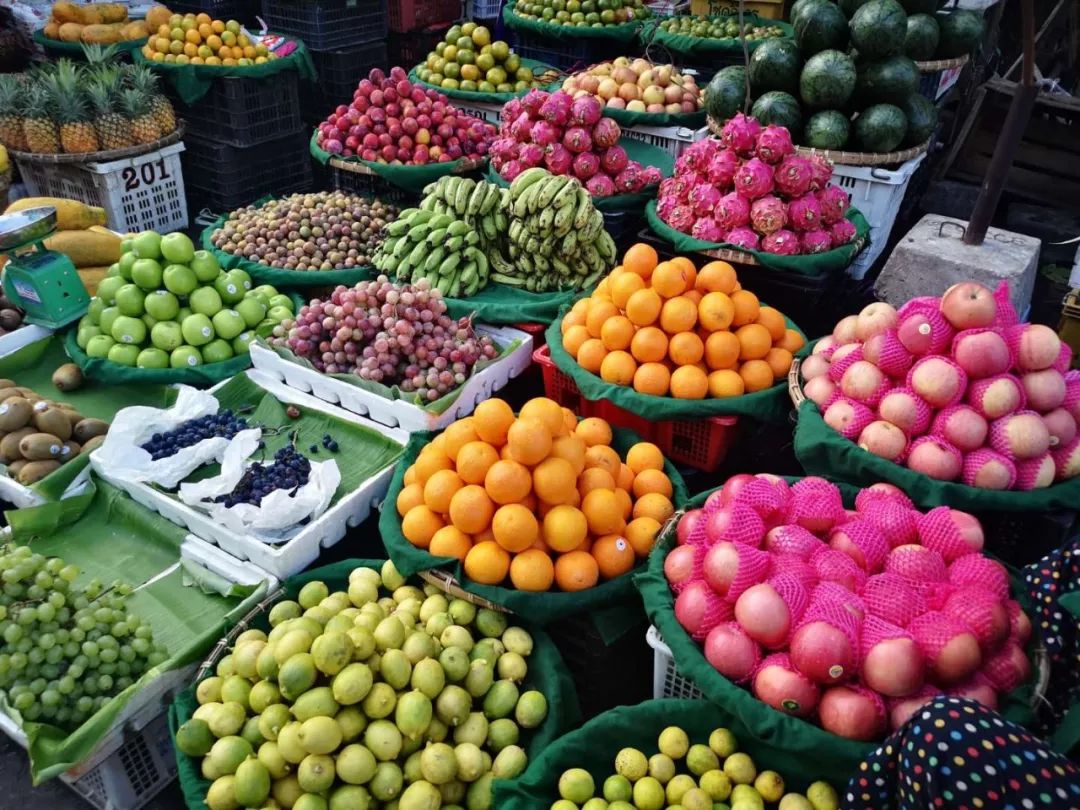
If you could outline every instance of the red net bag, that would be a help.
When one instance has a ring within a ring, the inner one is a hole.
[[[845,518],[845,512],[840,491],[836,486],[822,478],[816,477],[806,477],[795,483],[791,489],[791,500],[789,508],[789,520],[815,534],[823,534]]]
[[[1049,452],[1034,458],[1015,462],[1017,473],[1015,484],[1015,489],[1022,491],[1028,491],[1049,486],[1054,480],[1056,476],[1057,465],[1051,453]]]
[[[964,556],[958,559],[949,566],[947,580],[955,585],[972,585],[980,587],[994,595],[998,600],[1003,601],[1009,597],[1009,585],[1008,574],[1002,565],[995,561],[978,554]]]
[[[1030,664],[1022,648],[1010,642],[1003,645],[997,652],[984,662],[981,673],[1001,692],[1006,693],[1011,692],[1023,683],[1030,674]]]
[[[893,573],[886,572],[869,577],[861,593],[868,612],[897,626],[905,627],[918,615],[926,611],[926,606],[921,595],[905,578]]]
[[[809,603],[810,597],[810,591],[803,579],[795,573],[784,571],[780,571],[771,575],[767,581],[784,601],[788,608],[790,619],[790,625],[793,629],[802,617]]]
[[[891,548],[881,531],[871,522],[867,520],[850,520],[835,528],[830,536],[830,543],[835,548],[842,543],[841,536],[846,536],[855,546],[862,555],[864,563],[861,567],[868,573],[874,573],[880,568]]]
[[[1031,633],[1031,624],[1018,601],[1012,599],[1006,600],[1006,609],[1009,617],[1010,629],[1010,634],[1009,638],[1014,642],[1022,646],[1026,645]]]
[[[856,495],[855,504],[857,511],[863,512],[867,505],[876,500],[884,500],[897,503],[909,509],[915,509],[913,502],[903,491],[892,487],[884,488],[880,485],[863,489]]]
[[[920,514],[917,510],[908,507],[895,500],[887,498],[876,498],[864,502],[862,509],[858,509],[863,519],[877,527],[882,534],[890,549],[902,545],[917,542],[918,537],[917,520]]]
[[[822,581],[837,583],[853,593],[857,593],[865,583],[867,576],[866,571],[859,567],[851,557],[844,553],[831,548],[824,548],[816,551],[810,556],[809,563],[813,567]]]
[[[914,316],[918,325],[917,331],[922,338],[920,345],[926,347],[924,352],[912,352],[919,356],[942,354],[949,345],[955,332],[940,310],[940,300],[934,297],[919,297],[909,301],[898,310],[898,330],[910,316]]]
[[[904,346],[900,340],[895,329],[890,329],[882,335],[878,358],[876,365],[886,374],[892,378],[903,379],[914,362],[914,357]]]
[[[808,530],[798,525],[789,524],[775,527],[767,533],[764,543],[764,548],[777,555],[793,555],[805,561],[816,550],[824,546],[823,542]]]
[[[742,488],[736,497],[736,503],[743,503],[751,507],[765,522],[775,525],[783,521],[787,513],[791,497],[790,488],[785,480],[778,478],[774,481],[766,478],[755,477]]]
[[[870,613],[864,618],[860,640],[861,646],[860,655],[864,658],[870,650],[880,642],[898,638],[913,639],[912,634],[903,628]]]
[[[1026,395],[1020,380],[1010,374],[1001,374],[975,381],[970,384],[966,396],[967,403],[988,420],[995,420],[1021,409],[1026,405]]]
[[[947,570],[945,562],[940,553],[931,549],[916,545],[905,545],[892,550],[886,559],[884,567],[885,571],[899,575],[914,582],[926,582],[943,581],[947,579]]]
[[[728,588],[725,597],[732,605],[745,590],[765,580],[769,573],[772,561],[771,554],[752,547],[735,543],[739,557],[738,565],[735,576]]]
[[[1008,329],[1018,324],[1020,319],[1012,303],[1007,282],[1001,282],[995,290],[993,294],[996,306],[994,322],[994,327],[998,329]]]
[[[966,455],[962,471],[962,480],[965,485],[991,489],[1012,489],[1017,480],[1017,467],[1009,458],[988,448],[981,448]]]
[[[965,542],[958,527],[952,517],[952,510],[944,505],[932,509],[919,517],[917,522],[920,539],[924,547],[937,551],[947,564],[960,557],[974,552],[971,546]]]
[[[999,600],[991,593],[981,588],[968,585],[956,588],[945,601],[942,610],[962,622],[973,632],[983,650],[990,650],[998,648],[1008,635],[1009,628],[1007,611]]]
[[[848,368],[856,362],[863,359],[862,349],[859,345],[839,359],[831,359],[828,371],[828,378],[834,383],[839,384],[844,373]]]
[[[929,611],[917,617],[908,625],[908,629],[922,653],[927,666],[933,667],[945,645],[958,635],[969,632],[964,624],[958,620],[940,611]]]
[[[919,395],[909,388],[903,386],[899,386],[886,393],[878,404],[878,416],[895,424],[906,432],[909,436],[920,436],[929,429],[933,415],[933,409]]]
[[[948,582],[920,582],[913,585],[919,591],[926,605],[927,610],[941,611],[950,597],[961,587]]]
[[[760,515],[748,504],[741,502],[734,502],[730,508],[730,519],[727,526],[720,535],[720,539],[727,540],[747,546],[758,547],[766,534],[766,526]]]

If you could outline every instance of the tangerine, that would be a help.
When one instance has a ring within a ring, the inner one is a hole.
[[[699,321],[702,327],[711,332],[716,332],[728,329],[734,317],[734,305],[731,299],[726,293],[716,291],[705,294],[697,305]]]
[[[578,508],[568,505],[555,505],[543,516],[542,535],[544,541],[551,550],[558,552],[565,552],[573,550],[579,546],[588,536],[588,525],[586,517]]]
[[[665,261],[657,265],[652,274],[650,282],[651,286],[662,298],[669,299],[681,295],[691,286],[688,282],[688,275],[682,266],[672,261]]]
[[[672,496],[673,489],[670,479],[662,470],[652,469],[644,469],[635,476],[633,487],[633,493],[636,498],[640,498],[647,494],[655,492],[665,495],[670,500]]]
[[[805,344],[805,338],[796,330],[789,328],[785,330],[785,334],[783,338],[775,344],[778,348],[782,348],[787,350],[793,354],[799,351]]]
[[[711,372],[708,377],[709,396],[715,398],[723,398],[741,396],[745,390],[745,384],[738,371],[731,369],[722,369]]]
[[[554,566],[549,555],[542,550],[533,548],[515,555],[510,564],[509,575],[514,587],[521,591],[534,592],[544,592],[550,590],[555,576]]]
[[[597,338],[590,338],[580,346],[576,359],[579,364],[582,368],[591,373],[596,374],[600,372],[601,365],[607,354],[607,352],[601,340]]]
[[[611,299],[608,289],[608,280],[606,277],[597,285],[590,297],[595,301],[605,301],[610,303]]]
[[[549,504],[561,504],[570,502],[576,493],[576,481],[577,475],[571,462],[561,458],[549,457],[536,466],[533,472],[533,491],[540,500]]]
[[[483,401],[478,405],[473,413],[473,427],[480,439],[496,447],[500,447],[505,444],[508,429],[513,424],[515,416],[510,405],[500,398],[494,398]]]
[[[449,507],[449,515],[451,523],[467,534],[474,535],[483,531],[490,525],[495,509],[495,505],[484,488],[477,485],[467,485],[455,493],[451,499]]]
[[[584,324],[584,317],[587,313],[591,303],[590,298],[582,298],[575,302],[568,315],[580,315],[582,320],[578,323]]]
[[[536,397],[526,402],[522,407],[519,414],[519,418],[526,419],[536,419],[543,423],[553,437],[564,435],[565,425],[561,406],[552,399],[545,397]]]
[[[414,545],[421,548],[427,548],[434,534],[445,525],[441,517],[425,505],[418,505],[409,510],[402,520],[402,534]]]
[[[704,370],[697,366],[690,365],[680,367],[673,372],[671,378],[671,396],[680,399],[702,399],[706,396],[708,389],[708,383],[707,376]]]
[[[424,503],[424,486],[416,482],[405,485],[399,492],[395,503],[399,515],[402,516],[406,513],[414,506],[419,505]]]
[[[640,363],[649,363],[660,362],[666,357],[668,349],[668,339],[666,334],[660,329],[653,326],[647,326],[637,330],[633,336],[630,346],[631,355]]]
[[[766,354],[764,359],[771,369],[775,380],[783,379],[787,374],[791,367],[793,360],[792,353],[786,349],[774,347]]]
[[[657,362],[647,362],[640,365],[634,375],[633,386],[637,392],[654,396],[666,396],[669,392],[671,373],[665,364]]]
[[[467,554],[463,564],[464,571],[467,577],[477,583],[491,585],[497,585],[506,578],[510,563],[510,555],[494,541],[487,541],[474,544]]]
[[[577,484],[579,494],[583,498],[590,492],[595,489],[616,489],[616,480],[614,476],[605,469],[598,467],[586,468],[578,477]]]
[[[604,359],[601,365],[600,374],[601,378],[607,382],[619,385],[626,386],[632,383],[638,365],[629,352],[619,350],[610,352]]]
[[[479,439],[473,424],[473,417],[469,416],[451,423],[443,432],[443,448],[446,454],[451,460],[456,461],[458,451],[466,444]]]
[[[553,442],[552,448],[549,458],[558,458],[567,461],[570,465],[575,478],[584,470],[586,446],[583,440],[575,435],[561,436]]]
[[[638,327],[648,326],[654,323],[660,314],[663,305],[663,301],[657,292],[648,288],[633,293],[628,300],[626,307],[626,316]]]
[[[613,280],[609,286],[611,291],[612,301],[620,310],[625,310],[630,296],[637,291],[645,288],[645,282],[643,278],[635,273],[629,272],[624,272]]]
[[[692,331],[697,321],[698,313],[697,307],[690,299],[680,296],[670,298],[664,302],[660,316],[660,325],[663,330],[670,335],[680,332]]]
[[[584,325],[573,325],[563,333],[563,345],[568,354],[576,358],[582,344],[590,338],[588,331]]]
[[[697,272],[695,265],[690,259],[684,256],[677,256],[668,261],[679,267],[684,274],[687,280],[687,290],[693,290],[696,284]]]
[[[469,536],[454,526],[444,526],[433,535],[427,551],[434,556],[441,557],[453,557],[463,562],[472,546],[472,541]]]
[[[603,469],[611,476],[613,481],[618,477],[622,463],[616,451],[609,446],[601,445],[596,445],[586,449],[585,460],[585,469],[598,468]]]
[[[702,358],[704,354],[704,344],[701,338],[694,332],[681,332],[672,336],[669,343],[669,356],[672,362],[680,366],[697,364]]]
[[[705,357],[706,365],[711,369],[729,369],[737,365],[741,345],[739,340],[734,333],[727,331],[718,331],[709,334],[705,341]]]
[[[540,462],[549,454],[552,444],[552,436],[545,423],[536,418],[523,418],[519,417],[509,429],[507,437],[507,444],[511,458],[520,463],[531,466]]]
[[[704,293],[715,292],[725,293],[729,295],[736,289],[737,279],[736,271],[732,265],[723,261],[712,261],[703,266],[698,273],[694,288]]]
[[[777,342],[783,339],[787,330],[786,322],[783,314],[773,307],[764,306],[759,308],[757,323],[765,327],[769,331],[771,342]]]
[[[466,444],[458,451],[456,466],[457,472],[463,482],[470,484],[481,484],[484,480],[489,469],[498,459],[498,452],[495,447],[483,441],[474,441]]]
[[[534,513],[521,504],[509,504],[498,507],[491,521],[491,527],[495,540],[502,548],[512,552],[520,552],[532,546],[539,534],[539,525]]]
[[[581,509],[587,520],[590,532],[596,535],[610,534],[621,530],[624,523],[620,502],[613,489],[592,489],[582,500]]]
[[[744,361],[762,359],[767,355],[772,345],[772,339],[766,327],[756,323],[751,323],[738,328],[735,333],[740,343],[740,349],[739,360]]]
[[[440,514],[448,513],[452,497],[466,484],[455,470],[441,470],[434,473],[423,486],[423,501],[431,509]]]
[[[626,573],[632,569],[636,560],[635,552],[626,538],[616,534],[611,534],[599,538],[592,544],[591,555],[596,559],[600,575],[604,579],[611,579]]]
[[[661,524],[665,523],[675,511],[671,501],[661,493],[654,492],[645,494],[635,502],[632,514],[633,518],[650,517]]]
[[[612,431],[610,425],[604,420],[598,417],[590,417],[580,421],[575,430],[575,435],[582,439],[587,447],[598,445],[610,445],[612,438]]]
[[[573,434],[576,429],[579,420],[577,416],[573,411],[566,407],[562,407],[564,425],[566,426],[567,435]]]
[[[622,261],[622,267],[627,271],[635,274],[644,279],[648,279],[658,264],[658,255],[654,248],[644,243],[636,243],[627,250]]]
[[[494,542],[494,535],[490,527],[472,537],[474,545],[483,542]]]
[[[662,452],[658,446],[649,442],[638,442],[629,449],[626,455],[626,466],[635,476],[645,470],[653,470],[662,471],[664,467],[664,458]]]
[[[601,331],[604,324],[608,319],[619,315],[619,311],[611,301],[594,300],[587,315],[585,325],[591,337],[599,338],[601,335]]]
[[[624,535],[636,554],[640,558],[646,557],[651,552],[662,525],[651,517],[643,516],[631,520],[624,531]]]
[[[599,577],[599,567],[594,557],[586,551],[575,550],[570,552],[559,555],[554,564],[555,581],[561,590],[568,592],[576,592],[593,587],[597,584]]]
[[[734,291],[730,296],[734,309],[733,326],[737,327],[753,323],[757,320],[760,308],[757,296],[749,291],[741,289]]]
[[[419,484],[416,467],[415,463],[409,466],[403,477],[403,485],[408,486],[415,483]]]

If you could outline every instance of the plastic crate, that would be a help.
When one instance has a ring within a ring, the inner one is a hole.
[[[152,230],[164,233],[185,229],[188,224],[188,209],[180,155],[185,149],[184,143],[177,143],[139,156],[101,163],[69,164],[46,164],[21,160],[16,161],[28,196],[44,196],[71,199],[105,209],[108,226],[117,232],[134,232]]]
[[[463,16],[462,0],[390,0],[388,15],[389,30],[400,33],[406,33],[441,23],[455,21]]]
[[[647,143],[662,149],[674,158],[678,158],[689,146],[698,141],[705,139],[709,135],[708,127],[704,126],[696,130],[685,127],[653,127],[635,126],[621,128],[622,137],[641,142]]]
[[[385,68],[389,63],[386,41],[368,43],[344,49],[310,52],[318,77],[315,83],[308,87],[300,95],[301,116],[305,123],[318,124],[339,104],[349,104],[360,81],[374,68]]]
[[[500,18],[503,4],[502,0],[468,0],[467,4],[466,17],[476,20],[494,20]]]
[[[237,77],[223,77],[213,80],[209,92],[193,105],[187,105],[174,98],[178,114],[185,120],[187,135],[237,147],[246,147],[268,142],[281,137],[281,133],[295,131],[301,127],[299,80],[296,71],[286,71],[265,79]]]
[[[549,325],[538,323],[519,323],[512,324],[512,328],[522,331],[530,335],[533,341],[534,351],[545,345],[546,341],[545,332]]]
[[[682,676],[677,670],[670,650],[664,642],[655,626],[650,626],[646,634],[646,642],[654,650],[653,673],[653,699],[666,698],[703,699],[704,695],[693,683]]]
[[[259,0],[195,0],[190,2],[183,0],[174,0],[167,5],[172,12],[181,14],[192,13],[207,13],[214,19],[226,21],[233,20],[243,23],[249,23],[254,24],[259,13]]]
[[[377,198],[394,204],[411,203],[418,201],[419,197],[388,182],[378,175],[353,172],[330,166],[331,178],[331,185],[336,190],[372,199]]]
[[[385,40],[387,33],[387,10],[385,0],[279,0],[262,0],[262,18],[270,30],[301,38],[310,50],[328,50],[347,47],[368,42]]]
[[[514,34],[516,42],[515,49],[519,55],[566,71],[616,57],[626,50],[626,45],[618,43],[612,44],[606,40],[578,39],[561,41],[515,30]]]

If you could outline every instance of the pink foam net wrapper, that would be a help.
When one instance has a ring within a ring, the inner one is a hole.
[[[907,455],[909,458],[916,448],[924,444],[932,443],[946,452],[955,458],[957,467],[962,469],[963,456],[962,452],[940,435],[926,435],[916,439],[909,444],[907,450]]]
[[[887,376],[883,375],[882,379],[876,388],[867,395],[855,400],[865,405],[869,408],[876,408],[884,396],[892,390],[895,385],[894,381]]]
[[[874,706],[878,716],[879,724],[882,727],[887,727],[888,719],[888,714],[885,701],[879,693],[860,684],[856,683],[845,683],[843,686],[870,700]]]
[[[767,582],[784,601],[788,608],[791,627],[795,627],[804,613],[810,601],[810,590],[801,578],[797,574],[781,571],[770,576]]]
[[[973,585],[988,591],[1002,602],[1009,597],[1009,584],[1008,575],[1003,566],[995,561],[978,554],[962,556],[948,567],[948,581],[958,586]]]
[[[765,478],[755,477],[742,488],[736,497],[736,503],[743,503],[749,506],[766,522],[774,525],[782,521],[786,517],[791,497],[790,488],[784,479],[770,480]]]
[[[801,620],[795,628],[797,630],[802,627],[815,622],[823,622],[841,631],[848,639],[856,659],[860,659],[859,655],[861,630],[863,619],[834,599],[820,598],[812,596],[809,604],[804,612]]]
[[[807,589],[811,589],[818,584],[820,579],[815,569],[807,560],[795,555],[778,553],[773,553],[772,571],[777,572],[782,572],[800,580]]]
[[[721,535],[721,539],[727,540],[746,546],[758,547],[765,535],[766,527],[762,518],[751,506],[745,503],[736,502],[731,505],[731,517],[728,525]]]
[[[837,583],[856,594],[866,582],[867,574],[848,554],[830,548],[824,548],[817,551],[810,557],[809,562],[813,567],[822,581]]]
[[[917,520],[920,513],[916,510],[905,506],[895,500],[883,498],[877,498],[864,503],[864,508],[858,510],[862,518],[879,529],[889,549],[916,542],[918,537]]]
[[[978,587],[969,585],[956,588],[945,601],[942,610],[962,622],[973,632],[982,648],[989,648],[994,641],[994,619],[997,607],[1002,604],[993,594]]]
[[[908,629],[923,655],[924,659],[928,665],[932,665],[936,660],[947,643],[957,636],[970,631],[966,627],[962,622],[940,611],[929,611],[917,617],[909,624]]]
[[[731,507],[725,507],[721,506],[719,498],[715,498],[707,501],[703,507],[701,516],[690,533],[687,542],[694,545],[700,545],[708,547],[710,544],[706,527],[710,518],[722,509]]]
[[[904,578],[896,574],[888,572],[870,576],[861,594],[869,613],[896,626],[905,627],[918,615],[925,612],[926,607],[922,597],[914,587]]]
[[[1028,491],[1047,486],[1047,479],[1052,480],[1056,464],[1052,455],[1049,452],[1037,457],[1015,462],[1017,473],[1015,484],[1015,489],[1021,491]]]
[[[836,486],[822,478],[816,477],[806,477],[795,483],[791,489],[792,496],[789,508],[789,520],[811,531],[828,531],[836,523],[844,519],[845,512],[840,491]]]
[[[861,512],[865,511],[866,505],[876,500],[885,500],[898,503],[909,509],[915,509],[914,504],[908,496],[903,492],[897,489],[892,489],[888,490],[870,487],[861,490],[856,496],[855,502],[856,510]]]
[[[1006,693],[1013,691],[1025,680],[1028,670],[1017,667],[1013,662],[1013,645],[1007,643],[992,656],[985,660],[981,672],[999,692]]]
[[[895,379],[903,379],[914,362],[914,357],[899,340],[895,329],[891,329],[883,334],[877,365],[887,375]]]
[[[861,596],[849,590],[839,583],[828,581],[821,581],[812,589],[810,594],[811,602],[828,602],[843,609],[847,613],[855,617],[859,626],[866,613],[866,604]]]
[[[898,323],[902,323],[906,317],[912,314],[919,314],[925,317],[930,330],[931,338],[927,355],[943,354],[952,341],[955,331],[940,311],[940,300],[935,297],[918,297],[910,300],[898,310]]]
[[[734,617],[733,605],[714,593],[709,592],[706,597],[706,606],[701,625],[691,636],[698,641],[703,641],[711,630],[722,623],[731,621]]]
[[[861,346],[851,351],[843,357],[838,360],[832,360],[829,365],[828,374],[830,380],[838,385],[845,371],[856,362],[863,359]]]
[[[1062,374],[1068,372],[1071,366],[1073,352],[1071,347],[1062,340],[1060,348],[1059,354],[1052,367]]]
[[[957,363],[943,356],[928,356],[919,360],[912,366],[907,375],[905,382],[905,387],[914,390],[913,381],[914,375],[921,365],[930,361],[941,361],[952,367],[957,374],[960,382],[954,395],[951,400],[945,403],[943,407],[957,404],[963,400],[965,392],[968,387],[968,378],[966,373]]]
[[[751,587],[764,581],[769,574],[772,562],[771,554],[748,545],[736,544],[739,557],[739,561],[735,576],[729,587],[725,597],[732,605],[744,591]]]
[[[1008,283],[1002,281],[995,290],[993,296],[996,306],[994,326],[999,329],[1008,329],[1018,324],[1020,319],[1012,303]]]
[[[942,610],[950,597],[960,587],[952,583],[937,581],[922,581],[912,583],[912,587],[919,593],[922,598],[927,610]]]
[[[926,582],[945,581],[947,577],[947,567],[941,554],[936,551],[915,545],[905,545],[892,550],[886,559],[884,570],[901,576],[913,582]]]
[[[989,418],[986,397],[991,388],[999,381],[1008,381],[1013,387],[1017,393],[1018,403],[1016,410],[1022,410],[1026,404],[1026,394],[1018,378],[1010,374],[1000,374],[974,381],[969,385],[965,401],[984,417]]]
[[[1066,396],[1063,402],[1063,407],[1075,416],[1080,412],[1080,370],[1073,370],[1065,373]]]
[[[1008,473],[1008,482],[1004,489],[1012,489],[1017,480],[1017,466],[1007,457],[993,450],[984,447],[970,453],[965,456],[962,472],[962,482],[969,486],[974,486],[978,475],[985,465],[993,463],[1002,466]]]
[[[898,638],[912,639],[912,634],[903,628],[872,614],[868,614],[864,619],[861,636],[861,657],[865,658],[868,652],[880,642]]]
[[[915,408],[915,417],[907,431],[909,437],[921,436],[929,429],[935,412],[926,401],[911,389],[905,386],[898,386],[889,391],[886,395],[906,394]],[[883,394],[882,401],[887,397]],[[879,405],[883,404],[879,400]]]
[[[918,530],[922,545],[939,553],[947,564],[960,557],[974,552],[971,546],[965,542],[952,516],[952,510],[944,505],[932,509],[918,518]]]
[[[822,541],[808,530],[798,525],[790,524],[776,527],[769,532],[765,542],[768,549],[776,555],[791,555],[806,561],[812,553],[824,545]]]
[[[991,327],[989,328],[977,328],[967,329],[956,333],[951,342],[950,354],[955,356],[958,343],[963,338],[989,332],[999,335],[1004,338],[1009,351],[1010,363],[1010,368],[1014,367],[1016,360],[1016,347],[1009,340],[1003,329],[998,327]]]
[[[1030,410],[1018,410],[1013,413],[991,422],[988,440],[989,445],[997,452],[1009,458],[1015,458],[1010,446],[1007,431],[1007,427],[1012,417],[1022,415],[1040,417],[1037,412]]]
[[[832,530],[834,534],[842,531],[862,553],[865,561],[865,570],[869,573],[874,573],[880,568],[891,548],[880,529],[868,520],[850,520]]]
[[[692,582],[703,578],[703,560],[707,549],[704,544],[696,544],[690,543],[689,545],[694,549],[694,553],[692,565],[692,573],[690,577],[680,582],[669,582],[670,587],[676,595],[680,593]]]
[[[1055,476],[1057,480],[1065,480],[1068,476],[1069,469],[1075,469],[1077,463],[1076,459],[1080,454],[1080,435],[1062,448],[1055,450],[1051,453],[1056,469],[1056,474]]]

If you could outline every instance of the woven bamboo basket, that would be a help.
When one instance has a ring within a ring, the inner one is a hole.
[[[67,153],[47,154],[10,150],[10,154],[17,159],[33,163],[48,164],[102,163],[132,157],[136,157],[156,151],[177,142],[182,138],[184,130],[183,123],[178,120],[176,130],[160,138],[152,143],[112,150],[104,150],[86,153]]]

